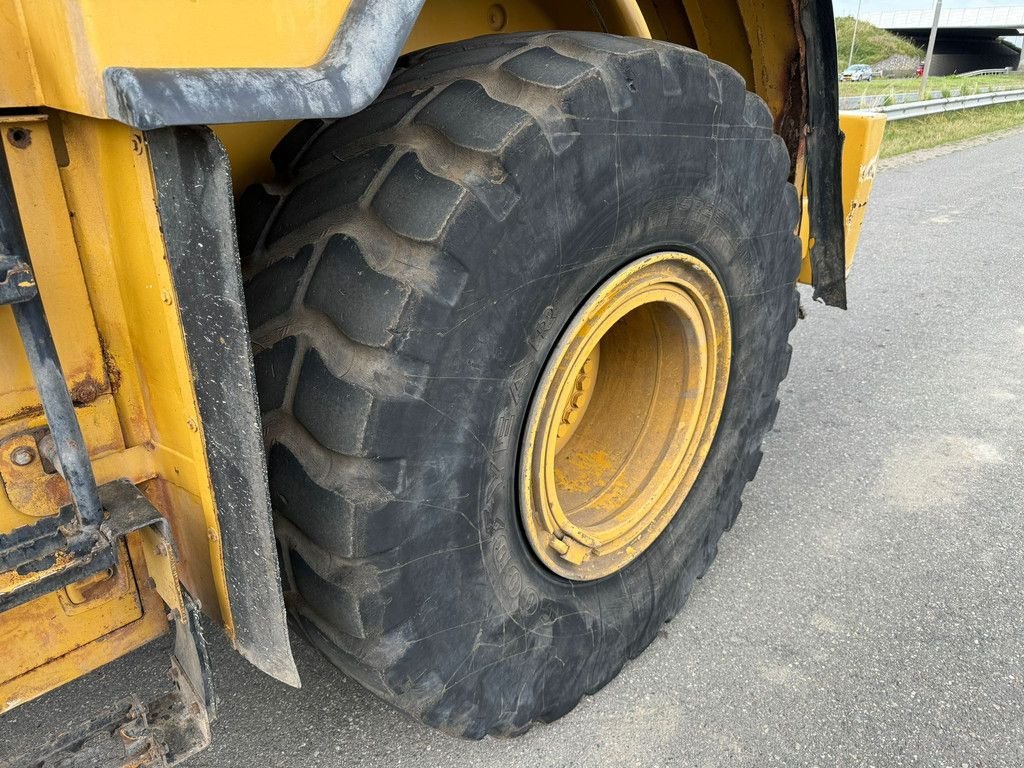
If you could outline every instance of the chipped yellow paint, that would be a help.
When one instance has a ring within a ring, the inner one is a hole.
[[[46,119],[41,117],[0,118],[0,140],[6,152],[30,251],[33,255],[33,270],[55,339],[59,356],[72,391],[91,387],[92,399],[109,390],[98,334],[88,310],[89,301],[76,255],[76,247]],[[19,343],[2,343],[0,347],[0,419],[10,414],[42,413],[24,350]],[[0,306],[0,339],[18,338],[11,308]],[[27,145],[20,149],[12,145],[10,136],[19,131]],[[113,410],[96,404],[110,418],[115,418]],[[113,436],[108,434],[99,440],[104,443]]]
[[[102,582],[43,597],[0,615],[0,634],[6,654],[18,658],[19,676],[0,687],[6,701],[24,701],[97,667],[163,633],[167,622],[159,590],[175,608],[174,594],[179,575],[211,616],[232,632],[218,522],[188,359],[158,219],[148,149],[142,136],[116,123],[56,112],[48,117],[0,117],[0,138],[9,163],[44,308],[48,316],[98,483],[125,477],[138,485],[172,524],[181,560],[153,559],[154,573],[167,576],[153,585],[147,579],[143,550],[124,563],[135,596],[109,601]],[[65,482],[42,464],[38,439],[46,423],[9,307],[2,307],[0,319],[0,534],[53,515],[69,499]],[[0,591],[23,585],[47,573],[0,576]],[[17,449],[31,449],[32,460],[19,467],[11,458]],[[31,141],[13,143],[6,134],[11,128],[25,131]]]
[[[35,517],[45,517],[54,514],[54,510],[69,504],[71,500],[65,480],[56,472],[44,470],[36,441],[31,434],[20,433],[0,443],[0,477],[10,505],[20,515]],[[92,464],[97,483],[101,484],[118,479],[128,479],[137,484],[154,477],[156,472],[152,446],[140,445],[98,456]],[[10,458],[19,449],[27,449],[37,457],[26,466],[17,466]],[[10,528],[0,523],[0,532],[9,532]]]
[[[0,614],[0,642],[4,662],[0,667],[0,713],[10,710],[131,651],[164,634],[169,627],[163,603],[155,590],[146,587],[148,574],[136,534],[130,534],[120,553],[120,565],[113,578],[89,593],[89,600],[80,604],[72,604],[64,592],[52,593]],[[40,663],[41,649],[45,663]]]
[[[95,320],[108,357],[121,373],[114,401],[127,445],[150,444],[157,479],[148,490],[151,501],[170,518],[181,553],[181,576],[191,592],[201,595],[205,611],[232,631],[215,503],[206,461],[202,429],[172,281],[161,235],[147,145],[140,135],[123,125],[64,114],[61,129],[67,147],[68,163],[59,170],[69,206],[74,212],[73,226]],[[211,539],[206,533],[211,527],[219,534]]]
[[[555,348],[534,393],[521,453],[519,485],[522,517],[529,542],[541,561],[555,573],[573,580],[594,580],[618,571],[641,554],[657,538],[679,510],[708,454],[725,400],[731,356],[731,325],[724,291],[709,268],[692,255],[660,252],[634,261],[604,283],[577,313]]]
[[[173,615],[177,618],[185,617],[186,609],[180,587],[172,544],[165,540],[154,528],[146,528],[139,532],[140,546],[144,554],[147,569],[158,593]]]
[[[867,205],[877,170],[879,154],[884,135],[885,119],[883,114],[851,112],[841,112],[840,117],[840,127],[845,135],[842,169],[843,200],[846,243],[845,259],[847,273],[851,269],[859,240]],[[803,259],[799,281],[810,285],[812,276],[809,257],[810,247],[813,241],[809,236],[809,225],[805,198],[800,234],[803,245]]]

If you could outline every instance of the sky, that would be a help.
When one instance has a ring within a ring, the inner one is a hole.
[[[934,7],[932,0],[862,0],[862,13],[877,11],[910,10],[926,10]],[[1024,5],[1024,0],[943,0],[943,8],[971,8],[1016,5]],[[858,0],[833,0],[835,16],[853,15],[857,12]]]

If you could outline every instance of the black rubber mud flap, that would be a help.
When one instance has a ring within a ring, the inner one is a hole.
[[[680,608],[740,509],[740,492],[759,466],[761,440],[775,417],[777,388],[788,369],[800,255],[797,198],[788,178],[791,160],[765,106],[730,68],[676,45],[587,33],[500,35],[442,46],[405,58],[378,102],[349,120],[300,124],[274,152],[281,182],[247,191],[239,209],[247,294],[275,517],[290,605],[309,638],[343,669],[388,701],[429,724],[466,737],[521,733],[535,721],[553,721],[610,680]],[[623,571],[596,581],[571,583],[542,568],[524,539],[517,506],[516,479],[521,430],[535,382],[560,331],[598,284],[639,256],[668,249],[694,254],[715,272],[727,293],[734,339],[730,384],[715,441],[692,490],[665,532]]]
[[[844,136],[839,127],[838,77],[836,44],[832,4],[826,0],[802,0],[800,17],[805,40],[808,74],[807,181],[811,245],[810,256],[815,298],[830,306],[846,309],[846,235],[842,193],[842,160]]]
[[[222,539],[224,567],[236,645],[241,654],[261,670],[295,687],[300,682],[291,654],[272,527],[259,413],[255,393],[250,339],[244,310],[238,251],[235,233],[230,169],[224,149],[209,128],[169,128],[148,133],[162,234],[173,279],[199,410]]]

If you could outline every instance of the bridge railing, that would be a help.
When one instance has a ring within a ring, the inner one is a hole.
[[[1003,27],[1024,28],[1024,5],[1008,5],[983,8],[945,9],[940,16],[940,27]],[[862,14],[861,18],[879,27],[888,29],[911,28],[931,28],[933,13],[929,9],[921,11],[879,11]]]

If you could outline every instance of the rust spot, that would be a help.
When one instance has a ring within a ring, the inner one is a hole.
[[[109,570],[97,577],[96,576],[79,583],[79,593],[80,599],[74,602],[82,603],[105,598],[115,592],[118,586],[117,580],[112,578],[114,572]]]
[[[23,127],[16,126],[8,129],[7,134],[8,142],[13,146],[20,149],[27,148],[31,143],[31,131]]]
[[[796,165],[803,151],[803,131],[807,118],[805,81],[806,77],[806,64],[803,59],[802,50],[798,50],[791,58],[786,73],[786,83],[782,85],[786,95],[782,111],[776,118],[775,129],[785,142],[791,158],[791,168],[790,181],[795,180]]]
[[[43,410],[41,405],[30,405],[25,406],[14,412],[4,416],[0,416],[0,422],[17,420],[21,419],[34,417],[42,414]]]
[[[91,403],[96,399],[103,390],[102,385],[91,377],[87,377],[74,386],[71,392],[72,398],[74,405],[79,406]]]
[[[107,344],[102,334],[98,334],[100,346],[107,378],[111,394],[115,394],[119,391],[122,379],[122,374],[115,361],[113,356],[109,351]]]

